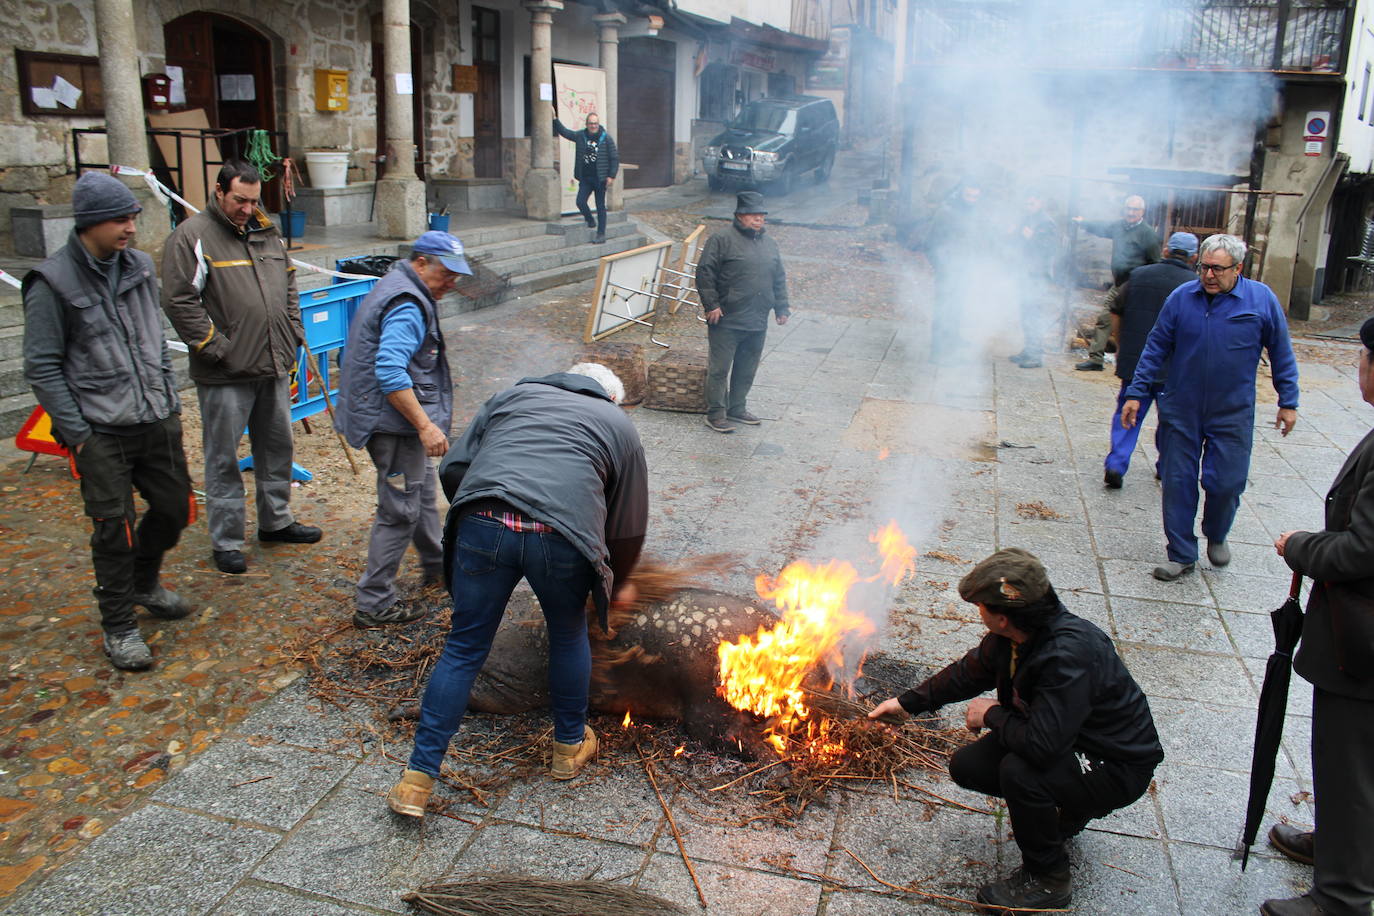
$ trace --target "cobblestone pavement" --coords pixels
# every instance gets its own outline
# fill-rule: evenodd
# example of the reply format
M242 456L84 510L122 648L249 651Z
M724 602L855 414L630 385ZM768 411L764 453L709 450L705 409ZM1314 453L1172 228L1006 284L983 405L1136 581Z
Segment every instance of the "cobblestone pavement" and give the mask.
M1282 529L1320 527L1322 495L1346 453L1372 421L1357 392L1352 351L1337 343L1304 346L1303 370L1300 427L1285 441L1264 424L1274 409L1263 382L1251 479L1233 535L1234 563L1162 585L1148 575L1163 553L1148 431L1124 490L1106 492L1099 482L1115 379L1073 371L1066 355L1033 372L1013 368L997 345L970 367L931 369L900 295L843 295L883 283L882 256L856 256L839 273L820 255L846 238L800 228L780 233L800 291L794 321L772 331L751 407L766 423L721 437L691 414L633 411L649 456L654 499L649 551L667 559L726 549L741 563L718 587L747 596L754 572L775 572L788 558L856 555L871 525L897 516L922 552L917 575L896 595L878 648L909 663L942 665L974 643L981 627L953 589L962 572L995 547L1018 545L1040 554L1070 608L1110 632L1150 698L1169 755L1144 800L1094 825L1074 845L1076 904L1081 913L1250 913L1261 899L1300 892L1308 874L1261 845L1244 875L1230 856L1240 830L1256 695L1270 638L1266 613L1282 601L1289 581L1269 542ZM17 458L0 467L1 517L12 572L0 584L0 771L0 889L13 913L406 913L400 893L440 876L496 869L552 877L598 875L695 907L697 895L643 772L601 761L572 784L512 783L485 808L449 792L449 817L429 817L422 831L393 820L381 798L397 771L378 745L349 739L350 713L312 700L278 652L297 633L343 625L368 517L367 501L339 494L371 488L340 467L324 417L300 448L317 481L296 491L301 519L327 527L324 545L254 550L250 578L223 577L209 569L204 525L191 529L168 561L168 580L201 607L187 622L143 622L159 666L146 675L113 673L99 652L79 498L58 462L45 458L26 476ZM712 913L881 914L936 912L936 904L892 893L880 881L961 897L1017 862L1004 820L889 790L837 792L790 828L743 826L682 789L668 797ZM581 349L582 299L565 292L458 317L450 328L464 417L487 395L525 374L556 368ZM1310 824L1309 688L1295 680L1271 816ZM677 347L701 347L700 324L685 310L658 330ZM913 781L975 809L988 804L940 779L918 774Z

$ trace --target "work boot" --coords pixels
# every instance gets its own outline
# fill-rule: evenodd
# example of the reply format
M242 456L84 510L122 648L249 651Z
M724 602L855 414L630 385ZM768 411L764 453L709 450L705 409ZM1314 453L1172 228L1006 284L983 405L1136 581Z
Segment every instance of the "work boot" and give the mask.
M1210 563L1215 567L1222 567L1227 565L1231 560L1231 552L1228 545L1225 541L1209 541L1207 547L1207 555Z
M1173 581L1194 570L1195 564L1191 563L1183 564L1172 561L1167 561L1153 569L1152 574L1158 581Z
M183 619L194 609L175 593L156 583L151 588L138 590L131 598L132 603L143 607L154 616L163 619Z
M1071 879L1069 869L1043 875L1033 875L1024 866L1017 869L1006 878L984 886L975 894L978 902L989 905L983 909L996 913L1026 909L1051 909L1067 907L1071 901Z
M590 726L584 724L584 739L577 744L567 744L554 741L550 777L556 780L571 780L595 754L598 748L598 740Z
M719 433L726 434L733 433L737 428L724 417L714 417L708 414L704 419L705 425Z
M606 240L605 232L597 232L592 241L593 244L604 244Z
M588 228L595 228L597 224L595 219L590 216L585 216L584 220Z
M274 542L306 544L320 542L322 535L322 530L316 527L303 525L298 522L294 522L284 528L273 531L265 531L259 528L258 537L259 542Z
M747 410L743 409L738 411L727 414L727 420L750 425L760 425L762 421L758 416L754 415Z
M434 777L427 774L406 768L401 779L388 793L387 800L389 808L398 814L422 819L435 782Z
M1296 898L1272 899L1264 901L1260 908L1260 913L1264 916L1322 916L1326 911L1307 894Z
M123 670L145 670L153 666L153 657L139 630L135 628L117 632L105 632L103 636L103 646L105 653L116 668Z
M1269 843L1283 854L1293 860L1310 866L1314 864L1314 834L1310 831L1302 831L1287 824L1275 824L1268 833Z
M1080 362L1074 366L1076 371L1104 371L1104 364L1090 359Z
M386 608L374 611L356 610L352 619L355 626L361 628L372 628L411 622L425 616L429 610L425 605L412 599L401 599Z
M223 573L232 574L240 574L246 572L247 566L246 559L240 550L227 550L221 551L217 550L212 552L216 568Z
M1119 472L1107 468L1104 473L1104 483L1107 488L1112 489L1121 489L1123 485L1123 475Z

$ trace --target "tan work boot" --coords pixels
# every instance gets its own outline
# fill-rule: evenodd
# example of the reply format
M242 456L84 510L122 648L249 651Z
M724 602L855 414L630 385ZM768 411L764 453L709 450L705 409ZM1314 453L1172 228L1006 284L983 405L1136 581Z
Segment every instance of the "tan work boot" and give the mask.
M584 724L584 738L579 744L567 744L555 741L553 745L553 752L550 775L554 780L567 780L573 778L595 754L598 748L598 740L590 726Z
M434 778L422 772L406 769L400 781L388 793L387 799L389 807L395 812L402 815L419 818L423 817L426 805L434 785Z

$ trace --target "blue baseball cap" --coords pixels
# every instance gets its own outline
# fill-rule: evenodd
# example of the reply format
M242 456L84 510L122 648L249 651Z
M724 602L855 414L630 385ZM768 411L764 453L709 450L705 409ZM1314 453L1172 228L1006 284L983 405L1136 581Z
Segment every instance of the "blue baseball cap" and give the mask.
M1199 243L1197 238L1194 234L1185 232L1175 232L1168 237L1167 246L1168 251L1181 251L1191 255L1197 253L1199 249Z
M462 243L456 236L440 231L428 231L421 235L414 243L412 247L415 254L433 257L450 271L471 276L472 272L464 256L464 249Z

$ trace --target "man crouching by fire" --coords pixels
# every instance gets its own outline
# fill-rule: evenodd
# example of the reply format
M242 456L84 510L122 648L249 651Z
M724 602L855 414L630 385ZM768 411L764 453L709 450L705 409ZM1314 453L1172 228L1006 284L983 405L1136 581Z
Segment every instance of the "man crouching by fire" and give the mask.
M1148 703L1106 634L1095 625L1070 613L1058 598L1039 559L1024 550L1007 547L982 560L958 584L962 599L977 605L988 634L971 651L918 686L877 706L869 715L928 713L953 702L970 700L965 722L974 735L987 728L988 733L949 757L950 778L966 789L1006 799L1012 829L1024 863L1009 876L980 888L976 897L991 912L1067 907L1071 901L1071 880L1066 840L1082 831L1088 822L1133 803L1144 794L1163 753ZM974 697L995 688L997 699Z

